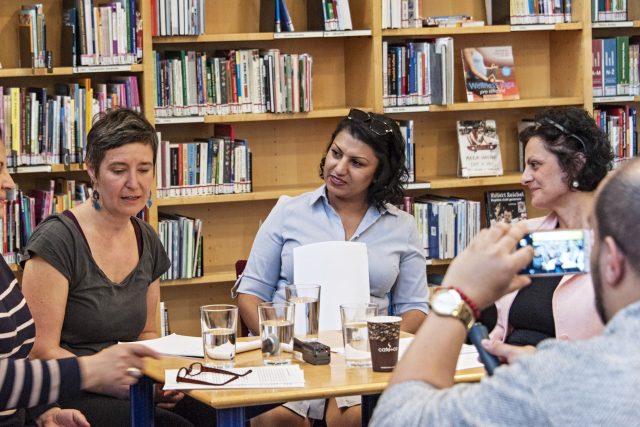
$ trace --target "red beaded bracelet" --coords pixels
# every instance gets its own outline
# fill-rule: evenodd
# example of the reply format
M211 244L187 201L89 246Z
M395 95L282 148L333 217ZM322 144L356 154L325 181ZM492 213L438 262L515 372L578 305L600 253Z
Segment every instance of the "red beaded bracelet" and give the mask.
M477 304L469 297L463 292L459 289L455 287L449 287L454 290L459 294L462 299L471 309L476 320L479 319L480 315L480 311L478 308Z

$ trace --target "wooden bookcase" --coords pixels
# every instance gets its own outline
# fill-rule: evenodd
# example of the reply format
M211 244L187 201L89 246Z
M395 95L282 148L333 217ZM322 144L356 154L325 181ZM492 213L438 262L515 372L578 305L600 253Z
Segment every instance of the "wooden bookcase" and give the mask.
M549 106L577 105L592 110L591 77L591 37L607 31L639 34L640 6L630 1L630 18L635 20L632 29L591 29L589 0L574 0L572 23L555 25L552 29L539 30L534 26L514 28L507 25L463 28L433 28L381 30L381 0L350 0L354 29L369 31L355 37L346 32L334 37L294 38L307 30L305 1L288 1L290 12L298 35L259 32L260 0L205 0L206 35L175 37L151 37L149 0L138 1L145 25L143 40L144 62L133 70L141 79L145 114L153 121L154 70L151 52L184 49L203 51L237 48L277 48L286 53L310 53L313 57L313 112L289 114L246 114L204 117L202 123L155 123L165 140L185 141L213 134L213 123L232 123L238 137L248 139L253 155L253 192L246 194L158 199L150 211L150 221L156 227L159 212L176 213L204 219L204 278L162 282L161 295L168 309L171 331L184 334L199 334L199 307L205 304L231 301L229 292L235 278L234 262L248 257L256 232L281 194L297 195L315 188L322 182L318 175L319 161L337 122L352 106L383 113L382 42L448 36L454 37L455 57L455 103L447 106L430 106L429 111L393 113L392 117L415 120L417 179L430 181L433 193L456 195L482 201L485 190L519 187L517 121L533 116L537 110ZM459 52L462 47L513 45L520 101L466 103ZM504 176L462 179L456 177L457 158L456 119L496 119L505 171ZM73 78L71 70L55 68L52 76L41 70L17 69L16 13L21 4L36 1L12 2L0 0L0 30L6 47L0 54L0 85L47 85ZM454 2L423 0L423 15L468 14L479 20L485 20L484 0L458 0ZM57 58L61 7L61 0L46 0L45 5L49 43ZM33 175L20 175L15 178L24 187L34 180ZM435 262L429 269L445 269L447 262ZM93 79L107 78L94 73Z

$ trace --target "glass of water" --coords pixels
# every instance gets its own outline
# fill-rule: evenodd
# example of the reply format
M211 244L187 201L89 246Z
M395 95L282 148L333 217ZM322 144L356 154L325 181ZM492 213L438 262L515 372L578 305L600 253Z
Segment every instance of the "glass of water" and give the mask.
M258 305L258 311L262 349L263 362L267 365L271 365L290 364L292 359L294 328L295 310L295 305L288 302L266 302Z
M295 305L295 312L294 331L295 337L303 341L317 341L318 339L320 294L321 286L319 285L294 284L285 287L285 292L286 300Z
M350 304L340 305L340 311L344 345L344 354L347 366L352 367L371 367L371 356L368 335L367 319L377 315L378 305L371 303L364 303L362 304Z
M206 305L201 307L201 327L205 361L206 365L217 367L231 367L234 365L236 353L236 341L238 310L237 306L233 305L213 304L215 305Z

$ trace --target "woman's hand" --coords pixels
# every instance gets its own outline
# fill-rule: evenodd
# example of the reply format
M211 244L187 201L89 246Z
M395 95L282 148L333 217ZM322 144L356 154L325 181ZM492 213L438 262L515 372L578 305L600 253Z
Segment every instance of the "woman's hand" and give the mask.
M531 354L536 351L535 347L529 345L525 346L517 346L506 344L500 341L494 340L484 339L481 343L484 348L490 353L499 358L503 362L510 364L519 358L523 356Z
M155 401L158 407L169 410L173 409L180 400L184 398L184 394L178 391L172 390L162 390L162 384L156 384L155 393Z
M89 427L90 425L85 417L80 411L73 409L62 409L58 407L54 407L43 413L37 418L36 422L39 427Z

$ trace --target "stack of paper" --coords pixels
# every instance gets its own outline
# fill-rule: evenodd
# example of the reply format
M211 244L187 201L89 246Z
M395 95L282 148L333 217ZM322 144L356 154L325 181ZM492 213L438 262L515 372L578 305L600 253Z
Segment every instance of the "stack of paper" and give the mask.
M300 388L305 386L304 372L297 363L294 365L257 367L247 368L230 368L226 370L240 374L242 374L249 369L253 370L250 374L238 378L223 386L203 385L179 382L177 382L177 369L168 369L165 373L165 379L164 390L205 389L269 388ZM229 375L206 372L188 378L213 383L221 383L230 379Z
M163 355L194 357L204 358L203 344L201 337L196 337L179 335L174 333L170 335L155 339L150 340L138 341L135 343L144 345ZM236 352L239 353L260 348L261 344L260 339L258 338L248 341L237 341L236 346Z

